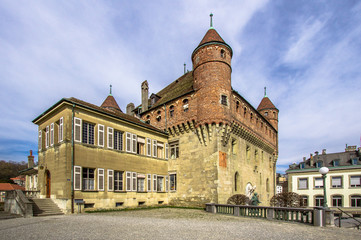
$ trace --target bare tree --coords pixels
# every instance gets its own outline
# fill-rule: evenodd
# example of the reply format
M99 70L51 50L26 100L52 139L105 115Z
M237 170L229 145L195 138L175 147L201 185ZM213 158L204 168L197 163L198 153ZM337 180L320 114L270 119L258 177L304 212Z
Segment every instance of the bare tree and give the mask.
M227 204L238 205L244 205L249 204L250 199L245 195L243 194L237 194L232 196L227 200Z
M272 197L272 198L270 201L271 205L277 207L303 207L303 204L302 197L296 193L292 192L282 192L284 193L280 193Z

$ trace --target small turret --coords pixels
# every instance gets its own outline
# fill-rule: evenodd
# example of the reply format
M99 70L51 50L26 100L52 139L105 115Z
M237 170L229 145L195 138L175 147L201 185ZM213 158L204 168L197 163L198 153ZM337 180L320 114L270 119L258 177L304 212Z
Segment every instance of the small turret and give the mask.
M115 99L112 95L112 85L110 85L110 92L109 94L102 104L101 107L112 111L118 111L122 112Z
M148 83L146 79L141 85L141 89L142 105L142 112L147 111L148 109L148 104L149 90Z
M259 112L261 114L269 121L276 130L278 130L278 118L279 110L278 110L267 96L266 91L266 86L264 92L264 96L259 105L257 109Z

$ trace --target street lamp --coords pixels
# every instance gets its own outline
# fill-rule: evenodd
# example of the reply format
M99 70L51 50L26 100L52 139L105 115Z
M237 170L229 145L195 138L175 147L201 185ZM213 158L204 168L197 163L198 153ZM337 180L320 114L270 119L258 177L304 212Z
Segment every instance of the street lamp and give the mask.
M327 204L326 186L326 175L329 171L330 170L326 167L321 167L319 171L320 174L322 174L323 180L324 197L324 202L323 207L326 208L328 207Z

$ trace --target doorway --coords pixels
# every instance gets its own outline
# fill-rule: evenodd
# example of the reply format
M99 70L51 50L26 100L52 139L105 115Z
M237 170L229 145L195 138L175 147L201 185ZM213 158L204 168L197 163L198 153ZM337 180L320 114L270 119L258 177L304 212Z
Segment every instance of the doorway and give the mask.
M46 198L50 198L51 186L51 179L50 172L47 170L45 174L46 176Z

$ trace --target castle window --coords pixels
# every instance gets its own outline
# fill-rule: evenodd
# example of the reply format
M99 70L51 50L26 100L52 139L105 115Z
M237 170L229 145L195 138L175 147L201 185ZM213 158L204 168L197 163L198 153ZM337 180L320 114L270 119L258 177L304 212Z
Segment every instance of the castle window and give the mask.
M158 122L161 120L161 111L157 111L158 116L156 118Z
M275 119L276 117L276 112L273 112L273 115Z
M178 158L179 156L179 142L177 141L175 142L173 142L169 144L170 146L170 158L173 159Z
M265 112L264 115L267 116L268 116L268 112Z
M263 122L261 122L261 130L263 130Z
M239 106L240 104L238 100L236 103L236 112L239 112Z
M246 118L247 110L246 106L245 108L244 106L244 118Z
M223 49L221 49L221 57L224 58L225 58L226 54L225 55L225 50Z
M184 99L183 102L183 106L184 112L187 112L189 108L188 99Z
M95 178L95 173L94 175L95 169L89 168L83 168L82 175L83 173L82 184L82 189L86 191L89 190L94 190L94 188L95 182L94 184Z
M170 106L169 114L171 118L172 117L174 116L174 106L172 106L174 105Z
M83 121L82 128L82 143L91 144L93 145L94 143L94 127L95 125L90 123L84 122Z
M176 173L170 173L169 176L169 181L170 183L169 188L170 186L169 190L172 191L176 191L177 180Z
M232 154L236 154L236 139L232 139L231 146L231 150Z
M250 122L254 121L253 120L253 113L250 113Z
M227 99L227 96L225 95L221 95L221 104L226 106L228 105L227 101L228 103Z
M246 156L247 160L250 160L250 147L248 146L246 146Z
M266 191L269 192L270 190L269 178L267 178L266 183Z
M258 150L256 148L255 153L255 160L258 161Z
M145 123L150 124L150 115L147 115L146 117L147 121L146 119Z
M123 133L119 131L115 130L114 131L114 149L119 150L123 150Z
M238 189L238 184L239 174L237 171L235 174L234 181L235 191L239 190Z
M124 179L123 181L123 176L124 172L120 171L115 171L114 174L114 191L122 191L124 190L123 183Z

